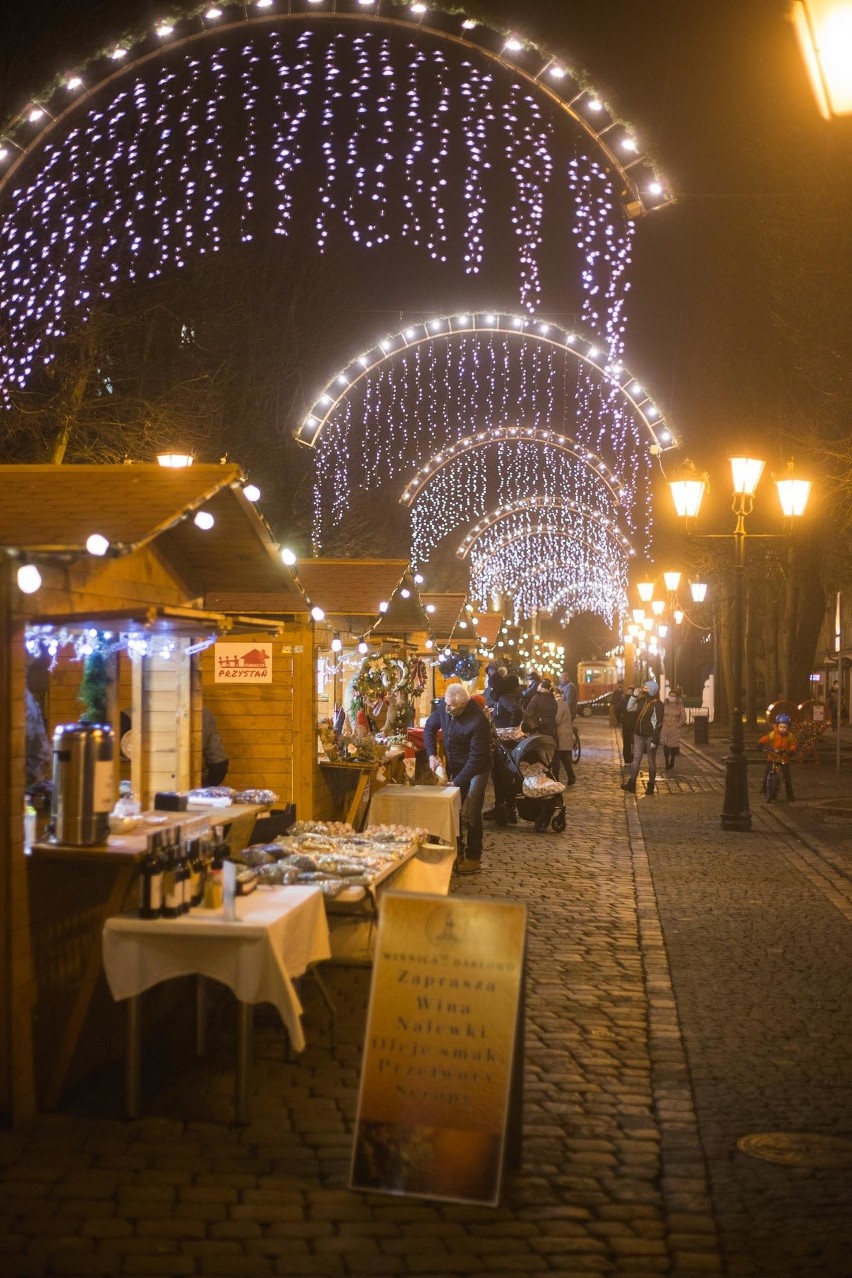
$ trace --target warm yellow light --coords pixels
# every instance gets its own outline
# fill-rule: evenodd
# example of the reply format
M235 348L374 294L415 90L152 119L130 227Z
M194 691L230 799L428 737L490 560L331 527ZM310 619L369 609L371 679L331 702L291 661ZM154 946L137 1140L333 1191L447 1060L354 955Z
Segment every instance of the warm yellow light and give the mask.
M753 497L765 465L763 460L745 457L731 457L730 462L734 495L741 496Z
M157 461L160 466L164 468L178 469L192 466L194 459L192 455L180 453L164 453L157 456Z
M652 612L654 616L659 616L665 611L665 602L661 600L653 600L651 603Z
M791 462L783 476L775 480L781 506L784 517L789 519L801 517L804 513L808 503L811 489L811 481L796 477L793 473L793 463Z
M634 623L640 624L645 620L645 610L640 608L631 610Z
M690 582L690 589L693 601L698 604L703 603L706 597L708 587L706 582Z
M685 613L681 610L677 609L673 611L673 615L676 625L681 625L684 619Z
M806 67L821 115L826 119L852 113L852 0L798 0L794 5L792 17Z
M652 600L654 589L654 581L644 581L637 584L637 592L642 603L648 603Z
M669 627L666 623L660 623L657 628L657 633L660 638L663 639L667 636Z
M673 593L677 591L679 587L681 576L680 572L669 571L663 574L665 585L667 591Z
M707 486L705 477L700 475L696 472L671 481L669 485L677 514L681 518L697 518Z

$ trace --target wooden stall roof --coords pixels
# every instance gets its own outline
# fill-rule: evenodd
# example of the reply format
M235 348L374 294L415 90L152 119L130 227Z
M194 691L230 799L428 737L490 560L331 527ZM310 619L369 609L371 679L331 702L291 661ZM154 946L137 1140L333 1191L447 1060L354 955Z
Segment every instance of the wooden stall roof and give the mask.
M321 607L328 618L368 618L373 621L381 616L378 604L390 601L409 569L408 560L366 559L307 559L299 561L296 570L301 585L311 604Z
M410 571L407 571L389 601L389 606L371 632L374 637L384 638L407 635L417 632L428 632L430 628L430 619L426 613L416 584Z
M504 620L502 613L490 613L486 614L478 613L475 628L478 640L486 647L493 647L496 641Z
M157 551L169 559L183 581L191 599L213 592L250 591L252 600L229 611L258 612L254 595L274 593L286 598L288 606L275 611L306 611L305 601L289 569L282 562L268 526L242 491L242 472L237 465L195 465L178 471L147 464L121 465L0 465L3 500L0 506L0 545L36 555L87 556L86 540L94 532L108 539L112 553L128 554L156 541ZM200 530L188 516L202 508L215 518L212 529ZM218 610L222 607L211 599L206 602Z
M226 486L204 503L204 509L214 516L215 524L208 532L200 531L191 520L182 520L162 534L157 543L164 551L189 585L193 596L204 597L207 606L222 608L211 596L244 593L251 596L277 595L288 600L289 606L275 610L290 613L307 611L307 605L291 569L283 565L279 550L267 526L239 486ZM270 611L266 607L260 608L253 598L247 606L239 605L227 611L251 612Z
M467 597L461 593L432 594L426 592L421 598L429 619L429 624L433 637L438 641L445 641L458 636L456 629L464 611ZM430 613L430 607L435 608ZM465 631L459 632L464 635Z
M237 465L196 465L175 471L151 464L87 465L0 465L3 499L0 508L0 546L20 549L31 553L84 552L87 538L93 533L100 533L114 546L126 551L147 544L187 512L200 508L223 489L240 482L243 474Z

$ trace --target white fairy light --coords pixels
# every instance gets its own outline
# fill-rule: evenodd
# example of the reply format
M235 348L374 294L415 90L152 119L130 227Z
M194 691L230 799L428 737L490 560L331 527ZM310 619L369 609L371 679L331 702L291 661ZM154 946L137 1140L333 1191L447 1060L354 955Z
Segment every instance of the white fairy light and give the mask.
M110 544L108 539L101 534L93 533L87 538L86 545L87 551L94 556L105 556L109 548Z
M249 483L245 485L242 490L247 500L253 503L255 503L260 500L261 495L261 491L257 485Z
M36 593L42 585L42 579L41 574L38 568L35 564L27 563L22 565L17 569L16 579L19 590L23 593L28 594Z
M288 547L281 548L280 556L284 564L288 566L292 566L296 564L297 560L296 554Z
M199 510L195 515L192 522L202 531L209 531L215 525L215 518L210 511Z
M323 609L318 606L313 606L311 609L310 614L313 620L317 622L322 622L325 618L325 614Z

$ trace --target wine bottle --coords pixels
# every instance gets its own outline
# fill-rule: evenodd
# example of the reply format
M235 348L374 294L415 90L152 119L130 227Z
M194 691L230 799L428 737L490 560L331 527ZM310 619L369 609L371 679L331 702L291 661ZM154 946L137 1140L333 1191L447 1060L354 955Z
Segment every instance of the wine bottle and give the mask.
M175 827L173 833L176 849L177 872L180 883L180 890L181 912L185 914L189 912L191 907L191 873L186 848L181 842L181 832L179 827Z
M159 835L149 835L146 844L146 853L140 871L140 896L139 917L146 919L155 919L161 916L163 908L163 886L164 862L158 850Z
M163 916L170 919L178 917L182 912L182 881L178 876L178 870L176 856L176 850L173 844L169 843L164 851L165 865L163 883Z

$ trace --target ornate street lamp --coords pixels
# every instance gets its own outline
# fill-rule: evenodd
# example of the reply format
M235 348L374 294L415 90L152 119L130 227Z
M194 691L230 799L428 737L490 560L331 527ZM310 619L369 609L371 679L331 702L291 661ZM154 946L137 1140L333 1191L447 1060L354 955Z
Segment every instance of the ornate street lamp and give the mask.
M792 17L802 53L819 110L824 119L830 120L838 116L852 114L852 0L795 0Z
M752 512L755 492L765 465L762 460L746 457L730 458L733 491L732 510L736 517L736 526L732 534L700 534L706 538L732 537L734 544L734 602L732 667L733 675L730 751L726 759L725 793L721 821L722 829L746 831L751 830L743 724L743 690L745 586L745 549L747 533L745 520ZM790 523L804 514L810 491L810 483L792 475L792 462L786 473L776 481L783 514ZM706 477L696 475L672 482L670 486L678 515L686 520L697 517L706 484ZM761 537L772 537L776 534L755 534Z

